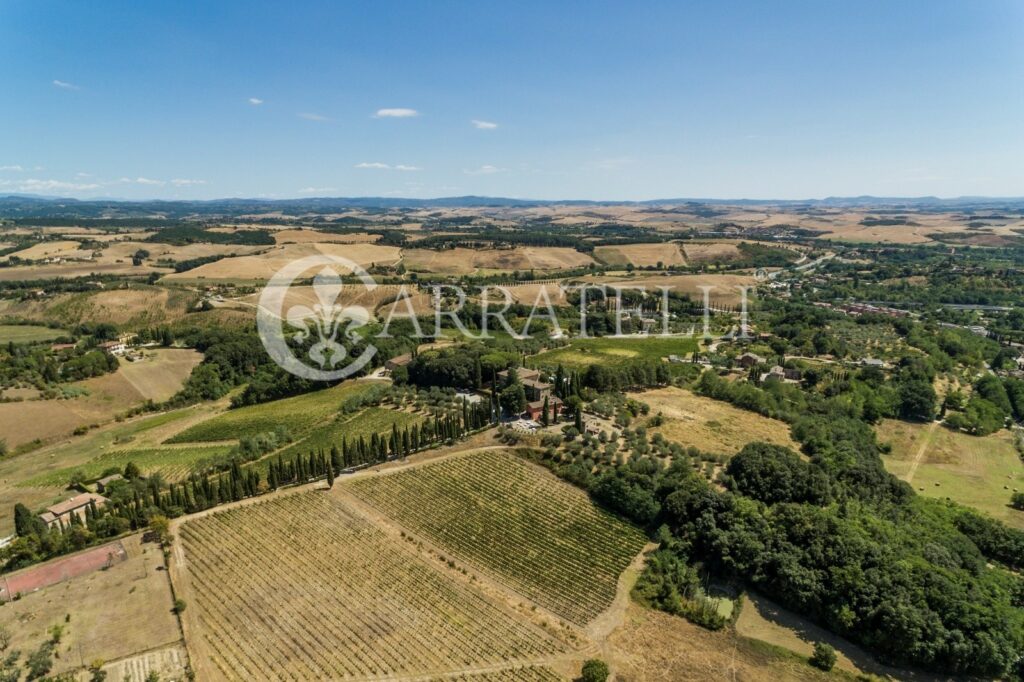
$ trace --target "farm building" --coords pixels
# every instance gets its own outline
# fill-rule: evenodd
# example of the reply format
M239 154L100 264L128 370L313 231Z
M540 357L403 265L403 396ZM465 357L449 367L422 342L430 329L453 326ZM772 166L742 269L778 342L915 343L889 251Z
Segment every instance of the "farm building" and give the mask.
M741 366L747 368L766 363L766 359L756 354L748 352L741 355L737 358L737 363Z
M120 474L113 474L99 479L96 483L96 488L98 493L104 493L108 485L114 481L123 480L123 476Z
M397 356L386 361L385 368L387 371L392 372L396 369L408 365L412 359L412 354L405 354L403 355Z
M65 501L49 507L44 513L40 515L40 519L49 527L70 525L73 516L77 516L80 521L85 522L87 509L94 504L96 508L102 507L108 502L107 498L94 493L82 493Z
M521 384L522 384L527 401L532 402L543 401L544 398L551 395L552 388L551 384L540 380L541 372L538 370L520 367L515 369ZM497 374L499 382L503 384L508 378L509 374L509 370L505 370Z
M543 418L544 400L533 401L528 403L526 412L531 420L538 421ZM549 417L555 412L561 413L563 406L562 401L555 396L548 397L549 409Z

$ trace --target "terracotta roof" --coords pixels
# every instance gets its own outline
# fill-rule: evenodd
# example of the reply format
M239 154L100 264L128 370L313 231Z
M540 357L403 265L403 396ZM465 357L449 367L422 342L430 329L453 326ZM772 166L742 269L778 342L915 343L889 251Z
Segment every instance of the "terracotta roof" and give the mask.
M47 508L47 511L57 516L68 513L89 504L89 502L95 500L98 506L107 502L107 498L93 493L82 493L62 502Z

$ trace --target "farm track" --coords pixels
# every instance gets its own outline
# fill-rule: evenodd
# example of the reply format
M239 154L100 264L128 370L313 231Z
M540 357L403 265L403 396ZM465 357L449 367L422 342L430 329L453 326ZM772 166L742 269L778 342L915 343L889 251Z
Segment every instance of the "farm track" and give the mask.
M912 484L915 475L920 465L923 461L927 452L928 448L932 441L933 436L939 422L933 421L929 426L927 431L923 435L921 444L916 453L906 476L905 480L908 484Z

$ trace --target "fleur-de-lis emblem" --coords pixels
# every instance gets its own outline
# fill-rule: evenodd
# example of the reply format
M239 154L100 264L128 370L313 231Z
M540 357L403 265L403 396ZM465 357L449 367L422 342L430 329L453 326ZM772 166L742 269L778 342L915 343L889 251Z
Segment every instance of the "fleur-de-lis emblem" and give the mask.
M320 254L293 261L280 269L268 282L261 293L257 310L257 325L260 337L270 357L286 371L307 379L323 381L337 381L367 367L377 351L372 344L361 343L364 339L356 330L371 321L371 313L361 305L344 305L341 299L344 288L342 278L335 268L340 267L342 272L351 272L357 285L368 292L377 287L371 276L358 264L339 256ZM286 306L285 298L297 280L311 272L317 272L312 281L313 303ZM358 357L351 357L354 343L363 347ZM298 352L292 342L297 342L306 352Z
M289 325L299 330L293 336L298 342L306 342L316 333L317 342L311 346L308 356L322 368L326 367L333 368L347 356L346 348L338 341L339 331L348 341L357 342L362 338L355 330L369 321L369 313L363 306L343 306L338 301L343 289L342 278L332 269L326 266L314 277L312 286L317 302L311 307L304 305L294 305L287 310L286 319Z

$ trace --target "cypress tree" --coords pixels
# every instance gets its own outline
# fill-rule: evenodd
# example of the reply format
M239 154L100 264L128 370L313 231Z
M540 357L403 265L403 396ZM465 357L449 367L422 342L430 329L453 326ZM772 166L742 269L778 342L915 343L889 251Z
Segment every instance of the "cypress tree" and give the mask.
M335 477L334 469L332 463L328 460L326 470L326 477L328 488L333 488Z

